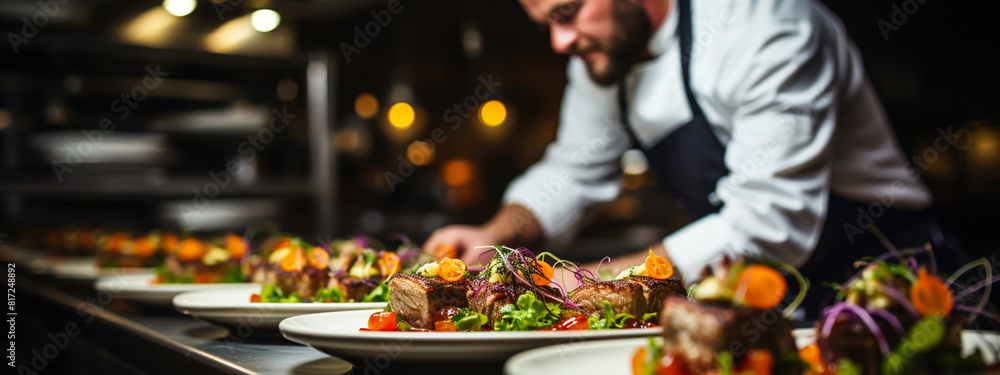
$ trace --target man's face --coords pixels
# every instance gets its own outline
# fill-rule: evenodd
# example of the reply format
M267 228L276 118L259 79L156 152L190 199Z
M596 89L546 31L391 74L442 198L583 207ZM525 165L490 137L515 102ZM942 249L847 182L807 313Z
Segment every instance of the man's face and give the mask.
M519 0L529 16L538 23L549 25L552 47L555 52L580 56L586 63L591 78L600 85L609 85L621 80L642 56L651 33L651 21L644 7L635 0Z

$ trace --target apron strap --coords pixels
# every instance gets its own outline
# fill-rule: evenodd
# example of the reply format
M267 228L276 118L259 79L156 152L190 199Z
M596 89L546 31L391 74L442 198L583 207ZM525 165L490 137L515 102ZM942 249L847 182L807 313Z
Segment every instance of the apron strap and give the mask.
M691 7L690 0L678 0L677 9L679 16L678 30L680 41L681 64L684 89L688 104L692 114L692 119L704 118L704 114L693 94L690 81L690 64L693 41ZM619 118L634 147L644 150L629 122L627 97L625 79L618 82L617 100L619 109Z

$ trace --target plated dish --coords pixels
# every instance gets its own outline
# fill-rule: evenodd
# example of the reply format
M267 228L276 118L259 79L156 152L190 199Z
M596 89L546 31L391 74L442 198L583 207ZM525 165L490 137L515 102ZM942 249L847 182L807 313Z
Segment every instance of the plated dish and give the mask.
M630 338L632 339L611 340L596 342L581 342L548 346L528 350L512 356L504 365L504 373L508 375L605 374L628 374L632 372L632 358L637 347L648 345L648 338ZM968 330L961 333L963 345L962 351L964 355L970 355L974 352L991 353L1000 346L1000 336L995 332L973 331ZM800 349L814 342L816 331L812 329L799 329L792 332ZM987 364L997 364L997 358L990 354L984 358ZM658 346L662 344L662 339L656 339Z
M423 265L412 274L395 274L387 281L390 299L387 311L373 314L366 328L373 331L426 330L443 332L466 331L526 331L623 329L646 328L655 325L657 309L667 297L687 294L678 279L670 279L672 269L666 259L650 252L644 264L630 268L614 280L598 282L591 272L580 268L574 263L561 260L547 253L535 254L524 248L513 249L496 245L488 251L494 254L486 265L467 268L461 260L446 258ZM546 256L572 272L582 285L573 290L568 290L555 280L553 267L546 260Z
M949 276L939 274L933 252L929 245L921 249L908 249L905 253L887 244L889 252L880 257L858 260L858 273L842 284L832 286L837 292L837 302L825 309L816 325L817 333L816 342L799 353L809 365L808 374L823 374L848 368L867 374L920 374L981 373L987 370L987 359L994 356L1000 348L994 347L972 353L963 353L965 335L959 333L981 318L1000 320L996 314L986 309L991 285L994 281L991 264L984 258L968 264ZM982 281L968 286L958 280L970 270L982 270L985 276ZM917 253L928 253L928 261L921 264L914 258Z
M181 239L165 236L163 241L164 245L165 259L156 269L157 277L155 281L158 284L199 284L242 283L247 281L245 266L250 252L250 245L247 240L233 233L229 233L206 240L195 237L189 237Z
M94 285L96 290L110 292L114 298L121 298L144 304L167 307L171 307L173 298L179 294L192 291L220 289L244 289L258 285L250 283L213 283L197 284L193 283L179 284L168 284L156 283L158 275L152 274L111 276L99 278Z
M319 303L384 302L388 301L388 290L384 282L389 276L404 269L409 269L421 262L434 261L432 256L421 253L417 247L401 236L401 244L393 251L366 236L358 236L352 239L336 240L321 246L314 246L300 238L281 236L267 240L259 253L250 257L250 280L264 284L261 290L247 301L269 303L289 303L308 302Z
M385 307L386 302L361 303L249 303L250 296L260 291L260 285L252 284L228 289L202 290L182 293L173 297L172 302L175 310L201 320L227 328L234 333L257 335L263 333L269 336L277 336L278 326L281 321L290 317L307 314L365 309L380 309Z
M445 364L478 363L496 363L519 351L550 344L658 335L662 330L647 322L657 314L648 315L649 306L657 306L667 297L686 293L677 279L669 279L672 273L665 259L651 254L645 263L622 273L616 280L598 282L590 272L545 253L536 255L524 248L514 249L497 246L489 248L494 257L484 266L467 267L459 260L446 257L406 272L393 274L388 280L389 306L382 310L353 311L299 316L286 319L279 324L280 332L289 340L309 345L334 356L357 361L379 357L383 353L400 362L433 362ZM583 286L571 291L566 290L555 280L553 268L546 259L573 270L573 276L583 281Z
M982 339L966 343L965 327L981 318L1000 319L996 314L985 308L993 278L990 265L984 258L963 267L949 277L938 274L931 248L898 250L885 241L889 253L856 261L857 273L842 284L827 285L837 292L836 302L825 308L816 324L812 340L805 345L793 337L787 317L795 303L781 311L777 310L787 289L785 278L775 268L785 269L794 274L804 290L807 284L792 267L749 257L732 261L724 257L713 273L692 287L687 299L671 297L663 304L660 321L664 333L660 340L636 347L630 362L633 375L739 374L744 375L894 375L979 374L997 370L995 360L999 347L995 345L976 346ZM958 281L965 272L978 268L985 272L985 277L967 286ZM928 262L919 263L915 255L928 252Z
M660 328L652 328L617 330L541 332L419 332L415 331L401 332L362 332L357 328L365 326L371 315L382 309L325 313L296 316L283 320L279 325L280 333L289 340L310 346L333 356L349 360L361 361L378 357L383 354L390 356L395 363L460 363L464 362L489 363L501 363L515 353L532 348L561 343L659 335Z

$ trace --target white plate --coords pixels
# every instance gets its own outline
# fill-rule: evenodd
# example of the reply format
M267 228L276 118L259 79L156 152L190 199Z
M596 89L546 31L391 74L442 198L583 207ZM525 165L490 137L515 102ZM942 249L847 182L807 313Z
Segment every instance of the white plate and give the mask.
M102 277L151 274L155 273L154 268L102 268L97 266L93 257L80 257L78 258L67 258L51 262L47 270L48 273L58 278L86 281L95 281Z
M378 363L390 360L394 363L401 362L416 362L446 364L469 362L481 363L500 363L515 353L532 348L562 343L660 335L661 328L590 331L493 332L371 332L358 330L367 327L367 321L371 314L381 310L360 310L295 316L282 321L279 325L282 335L289 340L311 346L330 355L350 360L366 359Z
M277 335L278 325L283 319L299 315L328 312L369 309L381 309L386 306L386 302L364 303L250 303L251 295L260 293L262 287L258 285L249 285L244 288L196 291L179 294L173 298L173 306L179 311L201 320L228 328L233 333L242 335L251 334Z
M99 278L95 283L95 289L99 291L109 291L116 298L126 299L141 303L167 307L172 306L172 301L175 296L185 292L218 289L244 289L250 286L261 286L251 283L218 283L196 284L192 283L182 284L154 284L153 282L156 278L156 274L142 274L136 275L111 276Z
M511 357L504 366L504 373L508 375L541 375L564 374L627 374L632 372L631 359L637 348L647 345L648 340L643 338L553 345L525 351ZM992 353L1000 344L1000 335L994 332L974 331L963 331L963 355L969 355L978 347L983 355L985 363L990 364L997 363ZM798 329L793 331L797 346L802 347L811 344L815 341L815 329Z

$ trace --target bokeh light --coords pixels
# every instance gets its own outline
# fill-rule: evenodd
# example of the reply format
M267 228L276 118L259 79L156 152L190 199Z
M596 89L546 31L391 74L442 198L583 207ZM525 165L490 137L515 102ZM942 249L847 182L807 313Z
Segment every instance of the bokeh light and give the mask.
M507 110L504 104L497 100L493 100L487 102L480 106L479 113L480 121L484 124L491 127L499 126L506 120L507 114Z
M426 142L422 141L415 141L407 147L406 154L409 161L415 165L422 166L432 163L435 156L435 150L433 146Z
M472 166L469 161L462 159L453 159L446 162L442 170L442 178L445 183L446 184L453 187L459 187L469 185L472 179Z
M372 94L366 92L358 95L354 103L356 114L363 119L371 119L377 114L379 107L378 99Z
M272 9L260 9L252 13L251 18L251 24L256 31L263 32L269 32L275 29L280 23L280 15Z
M179 17L183 17L189 15L195 9L197 4L195 0L164 0L162 4L163 8L169 13L174 16Z
M396 103L390 107L388 114L388 119L391 125L400 129L406 129L413 125L415 114L413 107L406 103Z

